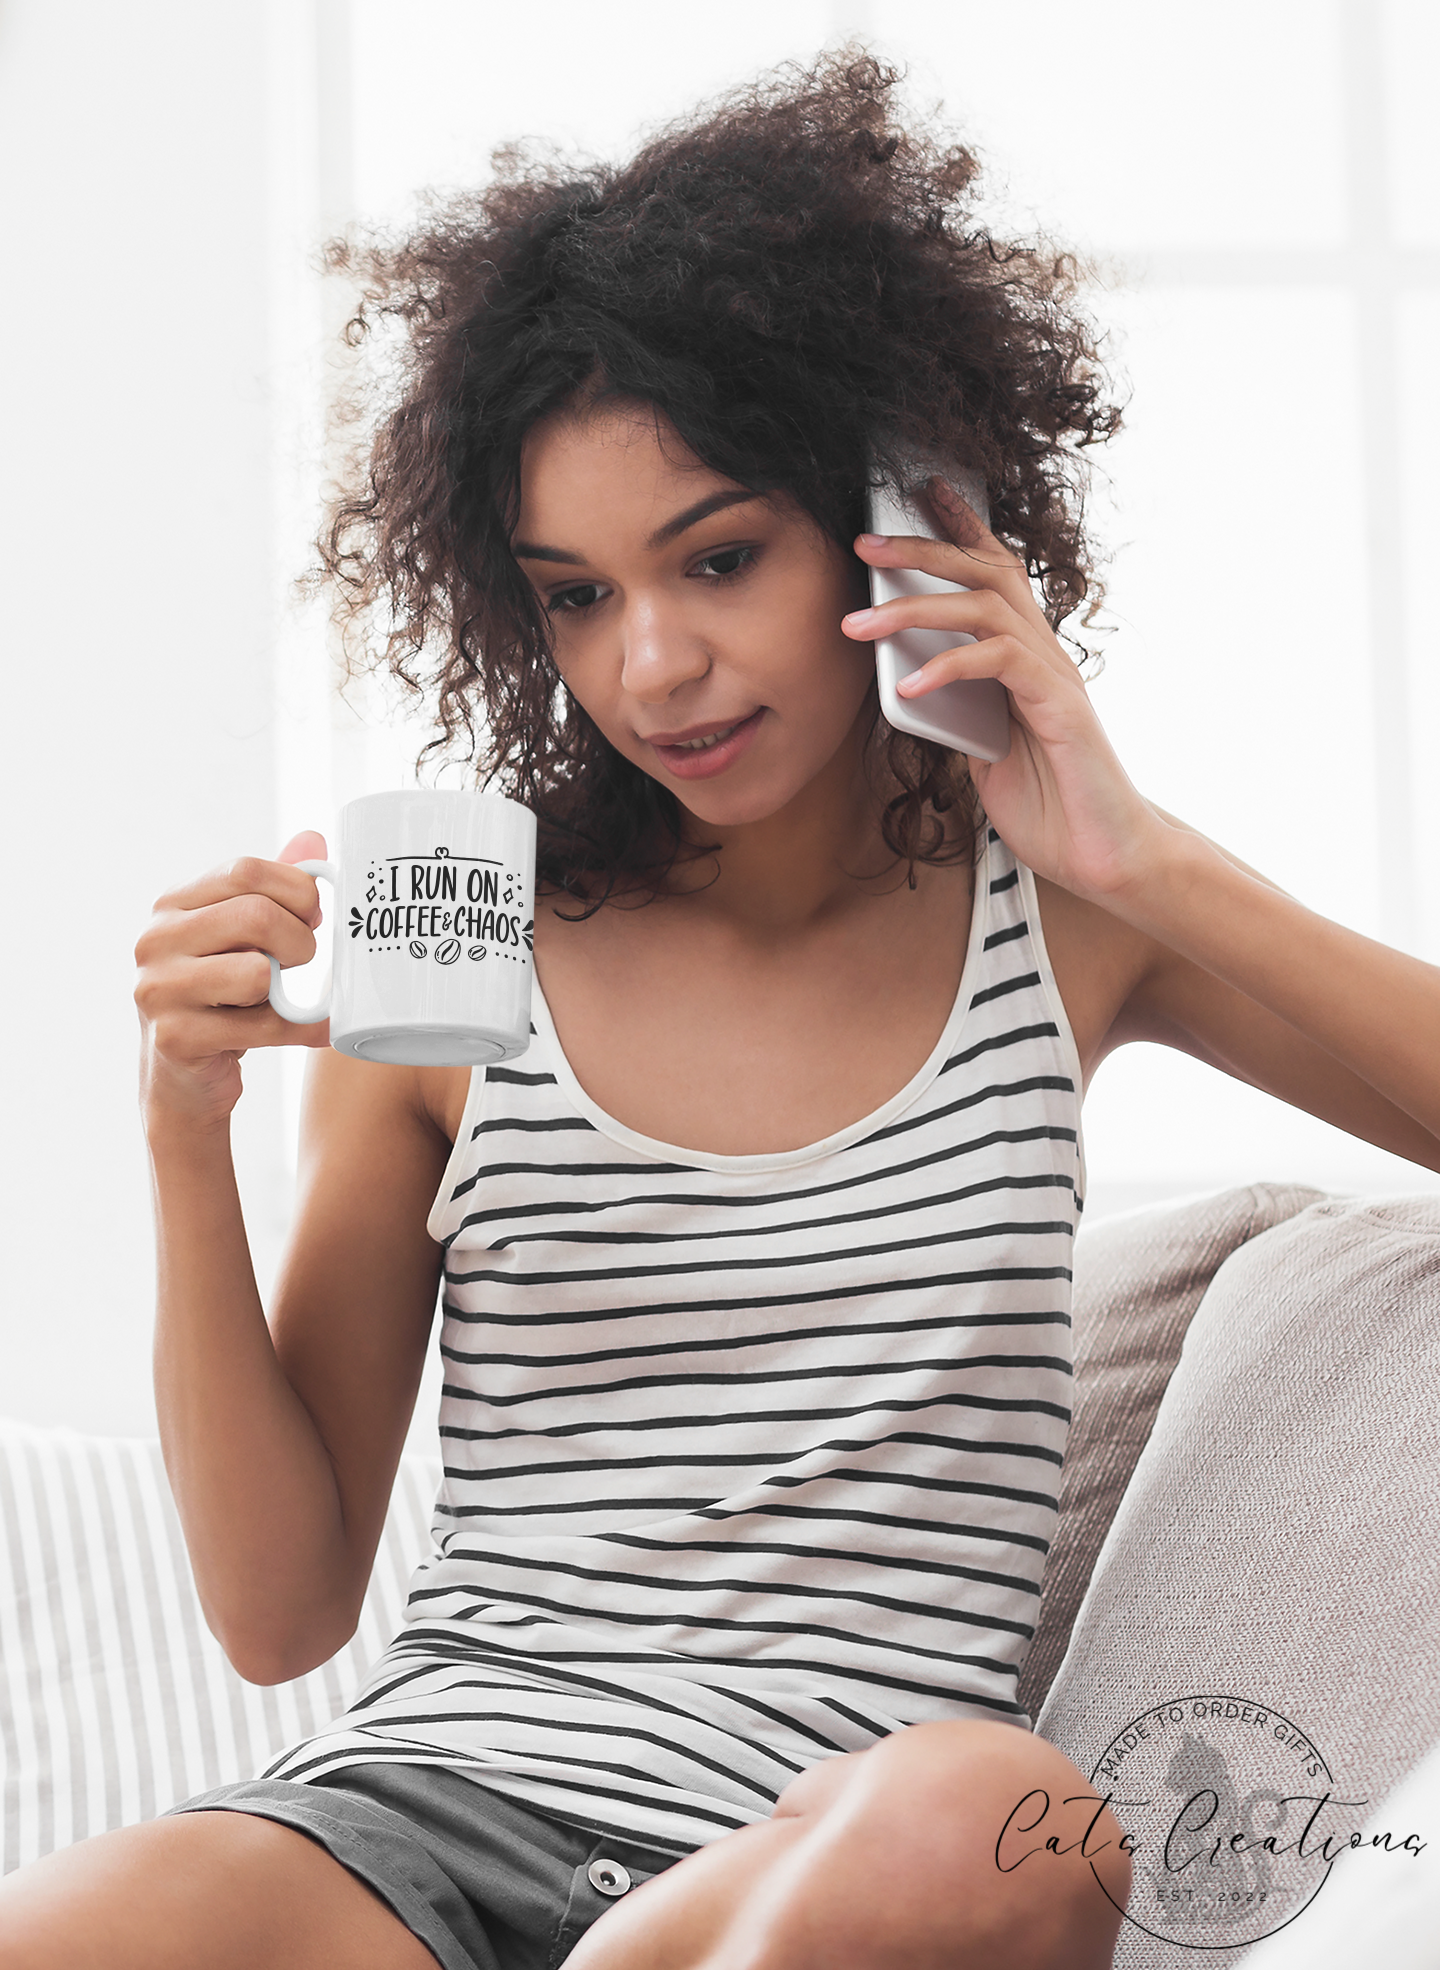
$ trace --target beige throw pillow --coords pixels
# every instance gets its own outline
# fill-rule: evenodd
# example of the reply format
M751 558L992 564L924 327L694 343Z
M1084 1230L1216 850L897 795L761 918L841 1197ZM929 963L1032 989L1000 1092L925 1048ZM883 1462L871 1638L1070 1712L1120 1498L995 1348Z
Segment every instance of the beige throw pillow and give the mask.
M1302 1187L1260 1183L1121 1214L1083 1228L1076 1245L1074 1312L1075 1381L1073 1419L1061 1485L1057 1531L1047 1565L1036 1635L1019 1683L1019 1701L1035 1717L1068 1645L1074 1619L1111 1520L1147 1440L1193 1315L1221 1263L1246 1242L1319 1200L1323 1193Z
M1151 1935L1127 1920L1115 1961L1120 1970L1234 1963L1277 1910L1307 1908L1296 1920L1324 1929L1324 1879L1298 1879L1300 1860L1247 1849L1247 1864L1268 1901L1233 1913L1198 1891L1221 1878L1205 1857L1187 1874L1164 1868L1163 1824L1175 1799L1193 1794L1197 1770L1220 1801L1216 1826L1279 1824L1280 1801L1326 1790L1354 1806L1329 1808L1328 1826L1358 1829L1440 1736L1440 1197L1323 1201L1245 1244L1223 1265L1197 1311L1148 1441L1117 1511L1037 1728L1088 1774L1129 1720L1153 1720L1148 1740L1125 1749L1119 1780L1152 1801L1161 1831L1137 1857L1130 1915L1167 1931L1191 1923L1185 1941ZM1410 1854L1341 1851L1333 1866L1352 1877L1411 1865ZM1236 1715L1194 1712L1195 1694L1238 1700ZM1321 1753L1329 1774L1307 1772L1291 1728ZM1194 1912L1170 1898L1195 1883ZM1264 1722L1240 1714L1249 1702Z

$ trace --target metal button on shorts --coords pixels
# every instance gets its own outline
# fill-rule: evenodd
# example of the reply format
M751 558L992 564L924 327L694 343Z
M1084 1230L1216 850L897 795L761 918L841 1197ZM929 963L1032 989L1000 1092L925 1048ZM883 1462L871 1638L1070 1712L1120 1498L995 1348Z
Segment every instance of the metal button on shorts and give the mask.
M617 1862L600 1856L591 1862L587 1870L588 1879L594 1888L605 1895L617 1897L627 1892L631 1886L631 1878L625 1867Z

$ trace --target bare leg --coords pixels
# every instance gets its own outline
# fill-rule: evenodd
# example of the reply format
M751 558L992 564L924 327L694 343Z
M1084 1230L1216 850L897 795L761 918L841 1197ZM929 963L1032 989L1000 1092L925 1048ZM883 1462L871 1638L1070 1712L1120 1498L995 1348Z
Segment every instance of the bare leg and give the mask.
M773 1820L727 1836L666 1870L607 1911L567 1958L567 1970L1105 1970L1111 1963L1129 1887L1129 1858L1120 1848L1121 1830L1075 1767L1054 1747L1008 1725L956 1721L913 1726L866 1752L829 1760L785 1789Z
M288 1827L248 1814L219 1810L169 1818L85 1840L0 1881L0 1962L6 1970L236 1970L435 1970L435 1958L376 1895L315 1842Z

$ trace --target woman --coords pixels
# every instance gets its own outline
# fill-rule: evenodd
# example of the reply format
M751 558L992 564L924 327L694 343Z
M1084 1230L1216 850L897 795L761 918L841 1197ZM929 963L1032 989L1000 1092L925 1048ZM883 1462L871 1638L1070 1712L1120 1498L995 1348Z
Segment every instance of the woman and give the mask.
M265 951L305 961L319 916L308 835L163 897L136 953L161 1255L157 1377L166 1455L209 1621L243 1674L275 1682L324 1661L352 1632L408 1423L444 1259L446 1481L405 1629L346 1718L254 1780L40 1863L0 1897L7 1965L576 1965L583 1969L1108 1964L1129 1882L1121 1829L1068 1760L1026 1730L1013 1695L1034 1612L1066 1422L1069 1250L1083 1186L1077 1111L1083 1079L1124 1040L1163 1039L1427 1167L1440 1167L1440 975L1307 912L1136 793L1107 744L1055 628L1090 595L1076 453L1115 428L1061 262L991 239L969 211L972 160L891 127L885 71L838 61L727 103L614 170L557 183L519 171L369 264L372 299L409 326L406 384L325 550L350 616L383 621L399 675L428 663L446 738L488 718L481 765L541 819L535 1044L517 1066L484 1074L356 1064L270 1012ZM268 1329L253 1283L227 1141L245 1048L312 1044L299 1212ZM1004 762L972 765L879 726L872 675L876 636L921 623L969 636L905 683L916 698L957 677L998 677L1011 696L1013 747ZM994 533L938 478L929 485L944 542L864 535L863 488L924 450L985 479ZM866 609L866 566L923 567L969 591Z

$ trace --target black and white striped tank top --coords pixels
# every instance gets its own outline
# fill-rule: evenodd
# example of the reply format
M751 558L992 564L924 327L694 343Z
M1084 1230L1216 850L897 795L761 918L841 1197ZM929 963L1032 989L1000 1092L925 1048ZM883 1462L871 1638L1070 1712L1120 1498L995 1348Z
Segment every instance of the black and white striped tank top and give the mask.
M570 1072L538 989L533 1046L514 1066L474 1070L465 1116L429 1224L445 1248L441 1433L444 1467L431 1556L414 1575L405 1626L347 1715L271 1767L277 1777L316 1779L342 1765L390 1758L448 1766L574 1823L684 1850L769 1814L782 1787L806 1766L927 1718L986 1717L1025 1723L1014 1694L1035 1618L1069 1416L1071 1248L1083 1185L1076 1053L1043 946L1032 878L990 831L982 848L966 963L951 1018L926 1064L884 1108L809 1148L743 1157L683 1150L636 1134L597 1109Z

